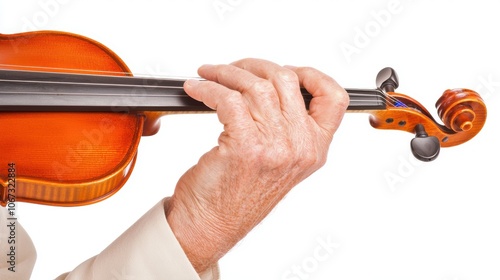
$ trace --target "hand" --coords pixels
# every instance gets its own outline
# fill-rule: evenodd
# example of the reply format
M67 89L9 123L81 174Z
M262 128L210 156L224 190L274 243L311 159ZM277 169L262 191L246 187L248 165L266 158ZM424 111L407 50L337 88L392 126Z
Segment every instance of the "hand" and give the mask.
M200 158L199 162L185 173L179 180L166 212L168 222L195 269L200 273L214 264L267 215L292 188L319 168L325 163L329 146L348 105L348 94L333 79L312 68L283 67L267 61L254 59L244 59L228 65L206 65L199 68L199 73L206 81L188 80L184 86L186 93L215 110L224 130L219 138L218 145ZM313 97L307 112L300 90L302 85Z

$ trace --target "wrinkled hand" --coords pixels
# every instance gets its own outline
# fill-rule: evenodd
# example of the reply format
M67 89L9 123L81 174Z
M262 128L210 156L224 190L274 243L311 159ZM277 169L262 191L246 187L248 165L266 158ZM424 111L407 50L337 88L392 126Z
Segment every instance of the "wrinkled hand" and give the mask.
M200 158L199 162L185 173L180 179L167 209L167 220L195 269L200 272L213 265L269 213L272 209L292 188L319 168L325 163L329 146L348 104L348 95L333 79L312 68L283 67L267 61L254 59L244 59L228 65L206 65L199 68L199 73L206 81L188 80L184 86L186 93L215 110L224 130L219 138L218 145ZM303 87L314 96L307 112L299 87Z

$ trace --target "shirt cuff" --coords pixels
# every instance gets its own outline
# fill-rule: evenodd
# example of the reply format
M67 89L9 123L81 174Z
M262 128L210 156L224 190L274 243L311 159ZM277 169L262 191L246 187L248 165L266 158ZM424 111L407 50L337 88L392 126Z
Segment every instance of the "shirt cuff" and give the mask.
M219 280L219 270L217 264L198 275L194 269L167 222L164 205L168 205L168 197L158 203L118 238L98 255L93 257L80 265L74 270L57 278L69 280L76 279L161 279L192 280Z

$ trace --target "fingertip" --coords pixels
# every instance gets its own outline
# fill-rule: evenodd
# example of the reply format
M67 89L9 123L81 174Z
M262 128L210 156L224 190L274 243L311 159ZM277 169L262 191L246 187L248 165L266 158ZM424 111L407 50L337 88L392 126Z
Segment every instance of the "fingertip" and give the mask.
M184 82L184 88L191 88L195 87L199 85L200 81L195 79L189 79Z
M211 64L204 64L198 68L198 74L202 77L206 77L211 70L212 72L215 67L215 65Z
M183 88L186 94L192 98L196 100L200 101L200 87L201 81L196 79L189 79L184 82Z

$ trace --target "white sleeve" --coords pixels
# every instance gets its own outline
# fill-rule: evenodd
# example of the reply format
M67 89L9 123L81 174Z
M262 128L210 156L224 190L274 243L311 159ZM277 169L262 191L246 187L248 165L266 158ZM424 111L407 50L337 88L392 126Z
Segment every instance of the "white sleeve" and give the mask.
M59 276L57 280L92 279L96 280L125 279L143 279L208 280L219 280L219 270L217 266L212 267L200 275L194 269L169 226L165 215L164 204L169 202L162 200L144 215L126 231L99 254L89 259L77 267L71 272Z
M0 206L0 279L5 280L29 280L37 257L36 251L32 241L28 234L17 220L8 215L8 210L4 207Z

